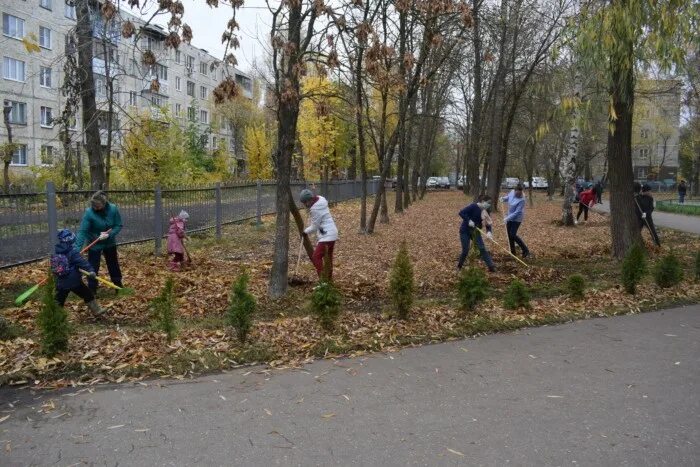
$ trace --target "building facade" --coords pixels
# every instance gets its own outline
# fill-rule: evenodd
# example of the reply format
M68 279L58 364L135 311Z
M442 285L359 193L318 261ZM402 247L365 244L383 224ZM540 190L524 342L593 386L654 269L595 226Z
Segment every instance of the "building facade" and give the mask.
M165 46L166 30L156 25L148 25L126 11L120 11L107 25L95 8L91 14L93 25L93 66L97 104L97 115L102 143L106 145L108 133L112 131L113 155L119 157L121 139L136 115L146 112L159 119L167 111L182 127L193 122L206 132L208 148L224 148L231 157L231 170L235 172L245 171L245 160L239 134L231 122L216 114L212 97L213 89L226 77L235 78L244 97L253 98L253 82L250 76L233 67L224 64L203 49L184 43L176 50ZM12 158L11 171L21 173L33 166L52 164L67 147L79 152L84 139L80 111L71 119L68 146L54 121L64 112L66 97L62 91L69 56L78 56L73 32L76 26L76 9L64 0L0 0L2 65L0 88L4 106L10 108L9 121L16 149ZM135 27L135 34L130 38L121 37L122 25L129 20ZM0 127L0 141L7 142L7 127L3 123ZM155 63L145 64L143 53L150 50ZM110 95L112 104L111 119L109 111Z

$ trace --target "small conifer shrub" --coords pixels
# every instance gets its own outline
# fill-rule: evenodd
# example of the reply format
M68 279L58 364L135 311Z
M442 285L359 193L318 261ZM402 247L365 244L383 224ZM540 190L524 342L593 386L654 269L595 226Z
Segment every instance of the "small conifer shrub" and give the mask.
M156 298L152 300L151 305L154 319L156 327L165 333L169 344L175 336L177 329L175 322L176 303L175 298L175 285L172 277L168 277L161 292Z
M507 309L530 308L530 293L524 282L518 279L514 279L506 290L504 297L504 305Z
M458 281L457 287L459 300L463 310L468 311L474 310L477 304L485 299L488 293L489 284L485 273L480 268L474 267L470 267L462 272Z
M44 288L41 309L37 317L37 323L41 333L42 352L50 358L68 349L69 331L68 315L64 308L59 305L55 299L55 285L53 273L49 272L49 278Z
M636 294L636 287L646 273L647 269L645 253L643 247L639 244L634 244L629 250L625 256L622 265L622 272L621 276L622 284L628 294Z
M570 297L577 300L583 299L585 290L585 280L583 276L579 274L574 274L568 278L567 283L567 287Z
M234 283L231 290L227 315L228 323L235 328L240 343L244 343L252 326L252 316L256 308L256 302L255 298L248 290L249 275L244 271Z
M662 288L668 288L679 284L683 279L683 271L679 259L671 252L660 260L654 267L654 278L657 285Z
M390 292L393 305L400 319L406 319L413 303L414 285L414 280L413 269L407 248L406 242L402 241L391 271L390 282Z

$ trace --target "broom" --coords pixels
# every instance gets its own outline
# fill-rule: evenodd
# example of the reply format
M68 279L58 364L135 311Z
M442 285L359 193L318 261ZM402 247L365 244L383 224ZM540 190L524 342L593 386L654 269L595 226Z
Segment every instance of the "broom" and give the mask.
M297 277L298 270L300 263L304 239L302 235L298 250L298 256L295 269L291 279L289 281L289 285L297 285L304 284L306 281Z

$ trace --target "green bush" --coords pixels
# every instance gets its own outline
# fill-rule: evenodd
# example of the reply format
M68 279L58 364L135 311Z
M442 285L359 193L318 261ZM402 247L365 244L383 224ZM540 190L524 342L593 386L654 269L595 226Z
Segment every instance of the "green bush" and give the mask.
M659 287L666 288L674 286L680 283L683 278L683 272L679 259L672 253L670 253L664 257L654 266L654 278L656 283Z
M176 305L175 298L175 285L172 277L168 277L160 294L151 302L152 312L152 316L155 322L155 326L166 334L168 343L170 343L176 334L177 330L175 322L175 309Z
M391 271L390 282L390 294L394 308L398 314L399 318L404 319L407 317L413 302L414 284L413 268L408 254L406 242L404 240L401 244Z
M339 292L331 282L325 281L321 281L314 287L311 298L311 309L318 319L322 327L327 330L332 330L336 320L340 312L341 296Z
M645 253L643 247L639 244L634 244L629 250L625 256L622 265L622 272L621 276L622 284L628 294L636 294L636 287L646 273L647 271L647 267Z
M4 316L0 315L0 341L6 340L8 341L13 339L21 335L24 331L22 327L14 324L7 320Z
M244 343L252 325L252 316L256 308L256 301L254 297L248 290L249 275L245 272L241 274L233 285L230 296L227 317L229 324L235 328L239 341Z
M485 299L488 292L489 284L486 275L480 268L475 267L471 267L464 270L461 274L457 285L459 298L461 305L464 310L473 310L477 304Z
M518 279L514 279L506 290L504 297L504 305L507 309L530 308L530 293L524 282Z
M695 279L696 281L700 281L700 251L698 251L695 256Z
M43 290L42 306L37 318L37 323L41 333L41 338L42 350L45 355L52 357L58 353L67 350L68 346L69 330L68 315L64 308L58 305L55 299L55 285L53 273L49 272L49 278Z
M585 280L583 276L579 274L576 274L569 277L567 283L567 287L570 297L578 300L584 298L585 286Z

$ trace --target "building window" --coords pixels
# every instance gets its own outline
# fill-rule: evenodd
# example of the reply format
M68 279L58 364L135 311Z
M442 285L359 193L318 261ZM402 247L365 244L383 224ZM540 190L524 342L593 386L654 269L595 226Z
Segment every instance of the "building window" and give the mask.
M53 165L54 150L53 146L43 145L41 147L41 151L40 155L41 159L41 164L46 165Z
M641 158L647 158L649 155L649 149L647 148L641 148L639 152Z
M51 88L52 84L52 71L50 67L42 67L44 66L40 67L40 86L48 88Z
M23 61L8 57L4 57L3 64L3 77L6 79L23 82L25 81L25 62Z
M208 124L208 111L204 110L200 110L200 119L201 123Z
M24 144L18 144L15 149L12 156L11 165L15 165L26 166L27 164L27 146Z
M637 167L637 179L643 180L647 178L647 171L646 167Z
M207 63L203 62L201 62L199 68L200 73L204 75L207 75L207 70L208 68Z
M191 121L195 121L195 111L194 107L189 107L187 108L188 120Z
M217 148L217 138L218 137L214 136L212 138L212 147L215 151Z
M75 20L76 18L76 8L74 4L69 4L69 0L65 0L64 12L64 16L67 18Z
M40 7L50 10L52 9L51 0L40 0Z
M191 73L193 71L194 67L194 57L189 55L186 56L185 66L187 70Z
M12 38L21 39L25 37L24 30L25 22L23 19L7 14L3 14L3 34Z
M104 77L101 77L95 76L94 80L96 97L101 98L106 98L106 82Z
M181 62L181 52L178 50L176 50L175 53L175 62L178 64L182 63Z
M202 99L206 99L207 97L207 88L204 86L200 86L200 98Z
M129 105L132 106L137 106L137 92L133 91L130 91L129 94Z
M643 129L640 131L640 135L642 139L648 139L649 137L649 130L647 129Z
M177 91L181 91L181 79L180 77L176 77L175 80L175 87Z
M168 68L160 64L156 64L155 67L155 73L160 81L163 82L167 82L168 79L167 74Z
M11 110L9 116L10 123L15 124L20 124L25 125L27 122L26 107L26 103L13 101L5 101L3 106L7 106L11 107Z
M187 82L187 95L193 97L195 96L195 86L194 82L188 81Z
M52 110L50 107L41 106L41 118L40 122L41 126L47 128L51 128L53 127L53 123Z
M40 26L39 29L39 45L44 48L48 49L52 49L51 33L51 29Z
M177 103L175 105L175 116L180 117L181 115L181 104Z

